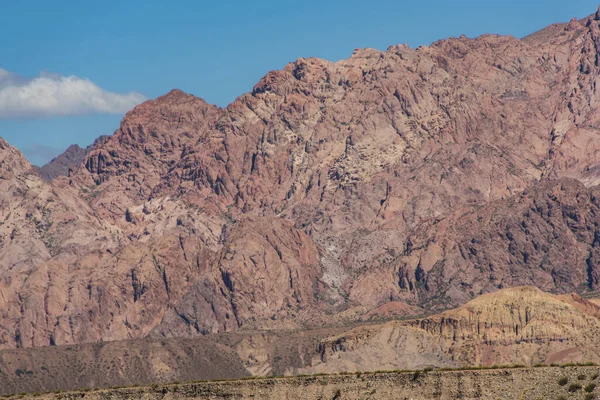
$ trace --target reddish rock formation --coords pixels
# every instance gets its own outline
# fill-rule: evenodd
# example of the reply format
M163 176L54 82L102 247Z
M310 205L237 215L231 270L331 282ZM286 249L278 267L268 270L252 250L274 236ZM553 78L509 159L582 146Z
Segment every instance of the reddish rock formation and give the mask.
M475 39L453 38L415 49L400 45L383 50L357 49L350 58L335 63L317 59L299 59L279 71L270 71L254 88L223 109L177 90L141 105L127 114L115 134L97 141L70 175L44 183L15 149L0 141L0 347L37 346L153 336L185 336L227 331L246 326L304 326L350 309L372 310L389 302L406 302L415 308L439 309L462 304L478 295L509 286L532 285L557 293L593 290L598 286L597 199L600 165L598 96L600 28L595 16L554 25L521 40L489 34Z
M562 292L597 290L599 270L598 255L600 217L599 187L586 188L581 182L569 179L538 183L520 194L504 200L495 201L471 213L458 212L450 215L444 220L426 225L409 238L412 247L391 264L398 267L397 274L401 290L399 294L431 307L446 307L450 304L459 304L475 296L502 288L525 284L534 285L544 290ZM390 268L390 275L397 272Z

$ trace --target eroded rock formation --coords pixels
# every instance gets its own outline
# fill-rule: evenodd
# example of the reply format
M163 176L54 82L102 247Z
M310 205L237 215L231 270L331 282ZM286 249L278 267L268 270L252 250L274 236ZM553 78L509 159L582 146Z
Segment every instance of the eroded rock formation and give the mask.
M298 328L365 318L395 307L406 317L464 304L476 296L507 287L533 285L554 293L595 291L598 285L598 192L600 156L598 96L600 25L594 15L564 24L556 24L523 39L488 34L475 39L452 38L414 49L399 45L383 50L357 49L350 58L335 63L317 59L298 59L279 71L271 71L250 91L223 109L178 90L140 105L126 115L115 134L97 140L67 175L44 182L23 157L2 140L0 146L0 349L162 336L196 336L251 327Z

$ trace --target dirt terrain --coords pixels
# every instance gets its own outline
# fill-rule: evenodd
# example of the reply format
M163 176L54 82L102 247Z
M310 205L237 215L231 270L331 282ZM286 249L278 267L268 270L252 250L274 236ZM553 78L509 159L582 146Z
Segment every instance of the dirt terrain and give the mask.
M157 385L150 387L53 394L24 398L53 399L148 399L270 399L274 400L293 399L327 399L362 399L395 400L399 399L430 400L468 399L521 400L582 399L590 391L590 399L595 397L600 367L547 367L545 368L480 370L476 371L411 372L362 374L285 378L170 385Z

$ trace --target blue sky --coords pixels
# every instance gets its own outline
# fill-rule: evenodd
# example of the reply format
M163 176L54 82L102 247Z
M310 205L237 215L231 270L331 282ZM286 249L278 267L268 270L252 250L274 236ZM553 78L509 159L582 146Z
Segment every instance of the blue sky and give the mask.
M1 3L0 8L0 135L23 151L33 163L42 164L71 144L89 145L100 134L112 134L126 110L145 98L154 98L176 87L223 107L250 88L269 70L282 68L286 63L301 57L313 56L335 60L349 57L355 48L370 47L384 49L393 44L405 43L414 47L447 37L465 34L472 37L485 33L510 34L519 38L552 23L589 15L598 8L598 0L507 0L501 1L465 0L381 1L333 0L274 1L270 0L203 1L199 0L141 1L22 0ZM18 87L18 91L7 91L10 85Z

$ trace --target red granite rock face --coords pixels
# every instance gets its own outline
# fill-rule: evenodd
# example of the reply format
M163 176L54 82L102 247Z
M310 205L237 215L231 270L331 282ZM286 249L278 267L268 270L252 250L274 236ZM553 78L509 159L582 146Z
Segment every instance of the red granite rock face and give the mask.
M270 71L254 88L223 109L177 90L129 111L114 135L96 141L79 167L47 184L29 173L26 160L0 164L4 179L1 271L3 347L92 341L149 336L190 336L254 326L305 323L348 308L363 307L360 316L389 302L436 309L461 304L477 295L509 286L532 285L558 293L595 289L599 280L596 236L596 190L600 175L598 66L599 24L595 16L554 25L521 40L489 34L475 39L453 38L415 49L400 45L383 50L357 49L350 58L335 63L317 59L299 59L279 71ZM15 151L0 143L2 158L14 157ZM17 227L25 234L17 241L8 226Z

